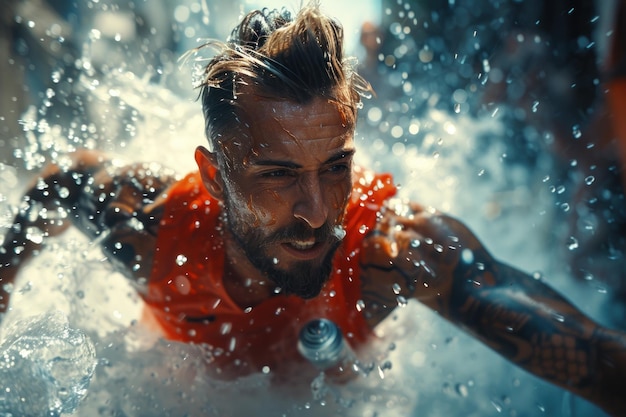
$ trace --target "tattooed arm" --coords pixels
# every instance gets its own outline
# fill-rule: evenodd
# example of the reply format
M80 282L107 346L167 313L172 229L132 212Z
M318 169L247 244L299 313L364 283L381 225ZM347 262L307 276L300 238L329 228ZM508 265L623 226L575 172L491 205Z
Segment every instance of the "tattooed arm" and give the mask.
M174 180L174 176L156 164L136 164L125 166L117 166L101 154L93 151L83 150L72 154L59 164L53 164L46 167L23 197L13 224L4 237L0 251L0 313L6 311L9 304L10 288L23 264L41 249L47 237L61 233L72 223L90 238L98 239L105 253L111 261L136 282L149 277L156 236L162 208L161 196Z
M363 296L366 302L370 325L375 326L398 304L397 297L415 298L436 311L443 317L461 327L509 360L537 376L585 398L614 415L626 415L626 397L620 388L626 375L626 335L602 327L587 317L567 300L541 281L494 259L467 227L453 218L424 210L419 205L399 206L397 211L388 210L375 231L366 239L362 261Z

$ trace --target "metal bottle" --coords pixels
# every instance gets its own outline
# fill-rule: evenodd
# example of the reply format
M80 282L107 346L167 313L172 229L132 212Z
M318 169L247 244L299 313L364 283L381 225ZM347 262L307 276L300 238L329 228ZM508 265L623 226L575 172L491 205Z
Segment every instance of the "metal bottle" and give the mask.
M298 343L298 349L302 356L320 370L328 374L349 374L355 372L355 357L349 346L345 341L341 332L337 325L328 319L320 318L308 322L300 331Z

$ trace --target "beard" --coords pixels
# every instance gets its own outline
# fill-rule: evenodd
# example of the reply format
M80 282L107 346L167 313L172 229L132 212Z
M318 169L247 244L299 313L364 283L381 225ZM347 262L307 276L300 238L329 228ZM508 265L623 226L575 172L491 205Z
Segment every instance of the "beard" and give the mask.
M253 226L254 222L248 222L244 220L236 221L234 216L228 216L232 213L233 203L227 195L224 200L227 228L252 265L262 273L282 290L286 295L295 295L308 300L318 295L330 276L334 254L342 242L334 231L335 225L328 222L318 229L312 229L305 223L301 221L275 231L270 234L264 234L262 228ZM321 262L316 260L292 262L290 266L285 269L281 268L280 261L275 257L267 253L267 248L273 244L278 244L291 240L307 240L312 238L319 243L328 243L329 249Z

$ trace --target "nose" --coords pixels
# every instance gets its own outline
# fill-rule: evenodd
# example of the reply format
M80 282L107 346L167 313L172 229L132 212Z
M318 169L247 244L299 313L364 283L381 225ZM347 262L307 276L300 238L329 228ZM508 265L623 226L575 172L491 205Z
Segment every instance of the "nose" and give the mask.
M316 229L322 227L327 220L329 212L324 196L324 192L317 173L306 173L301 175L298 182L298 197L293 208L293 216L307 223L311 228Z

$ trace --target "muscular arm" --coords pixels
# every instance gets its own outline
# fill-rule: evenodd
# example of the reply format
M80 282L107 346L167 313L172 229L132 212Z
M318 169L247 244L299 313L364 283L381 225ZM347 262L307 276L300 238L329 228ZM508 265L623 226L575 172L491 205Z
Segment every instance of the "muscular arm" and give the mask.
M626 400L621 391L621 381L626 375L626 336L602 327L588 318L563 297L541 281L494 259L477 239L463 224L449 217L424 211L414 204L409 215L387 212L376 231L366 241L362 264L364 297L368 306L370 325L378 324L398 303L397 297L415 298L435 310L443 317L461 327L509 360L537 376L590 400L608 412L617 415L626 414Z
M24 195L13 225L6 234L0 250L0 312L4 312L8 307L10 293L9 289L22 265L41 249L47 237L57 235L72 223L91 238L98 239L105 253L125 274L140 284L149 274L162 205L161 196L174 180L174 176L156 164L136 164L118 167L102 155L92 151L79 151L69 156L64 166L52 165L45 168L35 182Z

